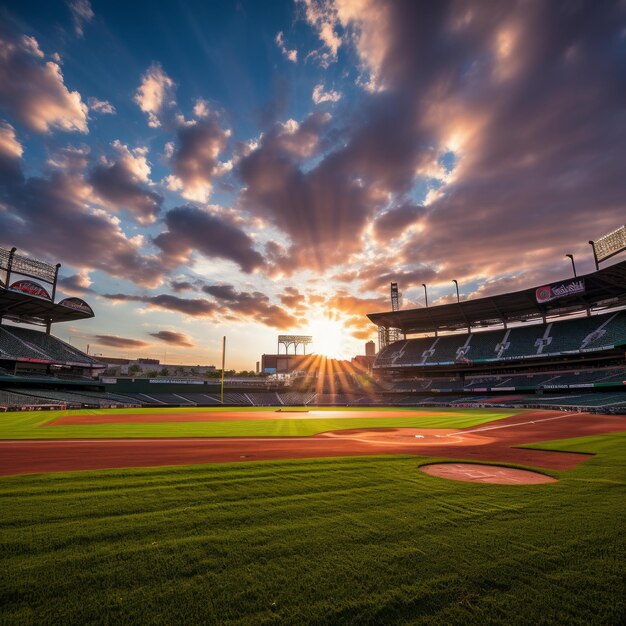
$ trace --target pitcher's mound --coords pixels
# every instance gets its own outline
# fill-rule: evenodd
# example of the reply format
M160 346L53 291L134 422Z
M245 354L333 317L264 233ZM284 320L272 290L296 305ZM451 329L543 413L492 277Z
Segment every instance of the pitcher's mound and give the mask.
M430 475L458 481L505 484L539 484L556 482L556 478L532 471L499 466L464 463L439 463L421 466L419 469L423 472Z

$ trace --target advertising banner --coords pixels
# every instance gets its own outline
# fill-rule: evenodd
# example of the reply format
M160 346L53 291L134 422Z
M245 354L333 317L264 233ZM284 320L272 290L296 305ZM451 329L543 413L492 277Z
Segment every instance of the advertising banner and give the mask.
M585 293L585 281L581 278L575 278L569 280L551 284L536 289L536 297L537 303L542 304L558 299L575 295L580 295Z
M47 290L37 283L29 280L20 280L13 283L10 288L16 291L19 291L26 294L43 298L50 300L51 298Z
M199 385L203 385L205 381L202 380L192 379L166 378L159 378L155 379L149 379L149 384L182 384Z
M79 298L75 297L71 297L63 300L59 302L59 305L74 309L87 314L94 315L93 311L89 305L83 300Z

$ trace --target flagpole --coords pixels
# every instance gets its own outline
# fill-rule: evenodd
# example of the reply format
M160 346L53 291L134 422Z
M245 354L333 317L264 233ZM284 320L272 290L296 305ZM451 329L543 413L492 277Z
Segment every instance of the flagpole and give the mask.
M222 362L221 385L221 403L224 404L224 384L225 362L226 340L225 335L223 338L222 358Z

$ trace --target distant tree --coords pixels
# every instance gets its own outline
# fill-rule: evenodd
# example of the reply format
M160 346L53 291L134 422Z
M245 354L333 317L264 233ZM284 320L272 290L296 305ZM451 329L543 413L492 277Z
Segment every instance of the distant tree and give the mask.
M170 376L170 373L168 369L167 368L163 368L159 371L158 375L161 376L166 377Z
M137 364L132 364L128 369L128 373L130 376L134 376L138 374L142 371L142 368Z

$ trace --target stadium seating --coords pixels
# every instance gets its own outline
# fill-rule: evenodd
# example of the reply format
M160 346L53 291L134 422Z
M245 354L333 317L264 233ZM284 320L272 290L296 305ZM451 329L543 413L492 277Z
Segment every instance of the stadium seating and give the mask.
M41 397L30 395L27 393L16 393L12 391L4 390L0 390L0 407L38 406L53 405L61 406L66 403L57 400L47 399Z
M432 366L432 365L469 364L477 362L494 362L589 352L626 345L626 311L616 312L555 322L487 331L434 337L425 337L395 342L380 351L374 364L374 368Z
M197 405L213 405L220 404L219 398L213 395L200 393L186 393L178 393L178 395Z
M251 401L255 406L278 406L282 404L281 400L276 392L246 392L245 396L246 395Z
M316 394L313 392L296 392L293 391L289 392L281 392L278 394L281 400L283 405L288 406L298 406L307 404L313 399Z
M0 331L0 357L5 358L30 358L50 361L56 363L70 363L90 367L98 365L98 361L57 338L29 328L13 326L1 326Z

